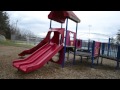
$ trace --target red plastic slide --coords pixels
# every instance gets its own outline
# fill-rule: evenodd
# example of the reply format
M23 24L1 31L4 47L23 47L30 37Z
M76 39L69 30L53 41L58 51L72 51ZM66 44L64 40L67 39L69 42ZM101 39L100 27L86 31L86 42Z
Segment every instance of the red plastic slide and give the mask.
M39 49L30 56L24 60L15 61L13 62L13 66L26 73L39 69L41 67L51 59L56 53L60 51L63 47L62 45L60 46L54 43L50 43L48 44L47 44L43 47Z
M57 28L50 30L47 35L45 39L39 44L35 47L34 47L31 49L27 51L23 51L20 55L21 56L23 56L27 54L31 54L31 55L24 59L21 59L13 61L13 66L17 68L17 69L26 73L31 72L40 68L46 63L51 60L52 60L51 58L57 53L60 51L61 53L62 51L60 50L63 50L63 46L64 32L64 28L60 29L62 28ZM54 35L52 39L50 39L51 32L54 32ZM62 58L60 58L60 62L62 62ZM61 34L61 39L59 39L59 38ZM63 42L60 42L61 41Z
M50 48L48 43L46 44L34 52L33 54L26 58L22 60L21 59L14 61L13 62L13 66L16 66L14 67L19 68L19 66L27 63L31 63L35 60L33 59L36 59L40 56L45 53L47 49L49 49ZM45 47L46 49L46 50L44 49ZM41 52L43 53L40 53Z

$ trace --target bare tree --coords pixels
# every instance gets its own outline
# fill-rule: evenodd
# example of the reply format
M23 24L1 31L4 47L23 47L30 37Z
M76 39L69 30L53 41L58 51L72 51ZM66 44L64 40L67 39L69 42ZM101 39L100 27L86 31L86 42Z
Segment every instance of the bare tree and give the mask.
M10 35L9 22L9 15L4 11L0 11L0 34L4 35L7 39L10 39L11 35L10 37L11 33Z
M117 33L117 44L120 44L120 28Z
M110 38L110 42L111 44L115 44L115 40L112 36L112 38Z
M26 36L31 37L35 37L34 33L33 32L29 30L23 29L22 31L21 29L21 34L26 37Z

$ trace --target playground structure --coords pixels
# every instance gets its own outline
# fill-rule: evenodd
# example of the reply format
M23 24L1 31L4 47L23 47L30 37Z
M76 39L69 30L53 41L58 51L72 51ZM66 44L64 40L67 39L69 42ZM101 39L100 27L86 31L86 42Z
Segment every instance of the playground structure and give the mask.
M100 54L100 49L101 43L96 41L88 42L83 41L85 40L81 40L77 39L76 41L77 41L75 53L76 56L80 56L81 58L80 59L82 63L82 57L87 57L87 61L89 59L91 59L91 67L93 67L94 63L94 59L97 59L97 63L98 65L98 61ZM73 55L74 54L73 50L68 47L69 49L68 50L68 59L69 57L69 53L70 51ZM71 47L71 48L75 48L73 47Z
M97 65L98 63L99 57L101 53L100 54L101 44L102 46L104 45L99 42L95 41L89 42L83 42L83 40L77 39L77 33L78 23L80 23L80 19L71 11L51 11L48 17L50 20L50 28L44 40L42 40L39 44L32 48L28 50L25 50L19 54L17 55L22 56L32 54L26 58L22 59L20 59L13 61L13 66L19 70L24 72L27 73L34 71L40 68L46 64L46 63L50 61L59 64L63 66L61 67L64 67L66 58L65 55L67 51L68 53L68 60L70 51L74 56L73 60L73 64L75 64L75 57L76 55L81 57L81 63L82 61L82 57L86 57L91 59L91 67L93 67L94 63L94 59L98 58L97 59ZM68 18L76 23L76 32L71 32L73 31L68 30ZM52 20L56 21L57 22L61 23L61 28L52 28ZM120 59L120 47L118 47L119 54L118 52L117 55L117 67L119 67L118 59ZM63 22L64 24L66 19L66 28L63 28L62 26ZM58 60L54 60L53 56L57 56L58 58ZM87 45L87 49L83 48L84 46L85 43ZM52 38L51 37L50 39L52 31L54 34ZM103 56L103 52L104 48L103 47L102 49L102 54ZM72 40L71 37L71 33L72 35Z
M98 61L100 53L99 54L100 50L100 47L101 43L99 42L93 41L92 44L92 48L91 46L92 50L90 51L89 49L90 45L89 47L90 42L88 45L88 52L82 52L84 51L81 52L79 51L75 54L81 57L81 63L82 61L82 57L86 57L88 58L86 59L91 58L92 62L91 67L93 67L95 57L96 59L97 57L97 63L98 65Z
M48 16L49 20L50 18L50 30L49 30L47 35L45 39L40 43L36 46L28 50L26 50L20 53L19 56L24 56L30 54L31 54L31 55L24 59L21 59L13 61L13 66L17 68L17 69L26 73L31 72L40 68L46 63L49 61L55 62L52 59L52 58L56 53L60 53L59 56L59 60L56 62L54 63L62 64L62 67L64 67L64 65L66 49L67 32L68 20L69 19L74 20L72 21L76 22L76 37L77 35L77 28L78 24L80 21L80 20L73 12L69 11L51 11L49 15ZM52 20L56 21L60 23L61 23L61 28L53 28L51 27L52 21ZM67 18L66 24L66 31L65 42L64 39L64 35L65 29L63 28L62 27L62 23L64 23ZM54 36L51 38L50 39L51 32L54 32ZM75 51L76 49L76 42L74 42L75 44ZM63 44L64 41L64 46ZM75 56L75 53L74 54Z
M119 69L120 57L120 45L111 44L109 39L108 43L101 43L100 47L97 49L99 49L99 53L97 59L97 66L99 62L99 57L101 57L101 64L103 64L103 58L107 58L105 59L116 61L116 67L114 68ZM79 57L80 55L81 57L80 61L81 60L82 63L82 55L83 56L87 57L87 60L89 56L91 56L91 54L89 54L89 52L97 51L92 48L92 47L96 48L92 45L94 45L94 43L93 44L90 42L86 42L88 41L81 40L81 48L77 51L83 51L79 54L81 55L78 54ZM87 53L83 53L86 52L87 52ZM95 41L91 41L93 42ZM75 54L77 55L77 53ZM92 58L91 59L92 61Z

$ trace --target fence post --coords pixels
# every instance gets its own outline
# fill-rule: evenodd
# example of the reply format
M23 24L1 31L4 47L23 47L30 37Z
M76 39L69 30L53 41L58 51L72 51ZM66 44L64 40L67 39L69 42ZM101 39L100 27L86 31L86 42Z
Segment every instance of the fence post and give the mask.
M88 41L88 51L90 51L90 38Z
M109 56L110 44L110 39L109 37L108 48L107 56Z
M105 47L105 43L102 43L102 50L101 61L101 65L103 60L102 56L104 53Z
M95 41L93 41L92 48L92 58L91 56L92 63L91 67L93 67L94 61L94 53L95 45Z
M119 64L120 56L120 44L118 47L117 58L117 68L116 66L117 70L119 68Z

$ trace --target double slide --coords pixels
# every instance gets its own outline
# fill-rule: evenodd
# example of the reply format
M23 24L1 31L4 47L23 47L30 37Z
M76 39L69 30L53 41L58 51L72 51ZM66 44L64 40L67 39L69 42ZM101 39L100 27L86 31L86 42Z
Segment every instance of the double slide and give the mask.
M58 42L62 40L63 42L64 37L63 39L64 35L64 29L58 28L59 29L55 28L57 29L53 29L49 31L44 40L43 40L36 46L28 50L25 50L19 54L17 55L22 56L24 56L30 54L29 56L23 59L20 59L13 61L13 66L19 70L23 72L28 73L36 70L40 68L46 64L47 62L51 60L54 55L63 49L63 45L62 43L64 42L60 43ZM54 36L50 39L51 32L54 32ZM62 37L59 41L59 36L62 35Z
M26 73L36 70L40 68L52 58L56 53L60 51L63 47L62 45L60 46L55 43L49 42L51 43L47 43L33 53L28 57L22 60L17 60L13 62L13 66Z

